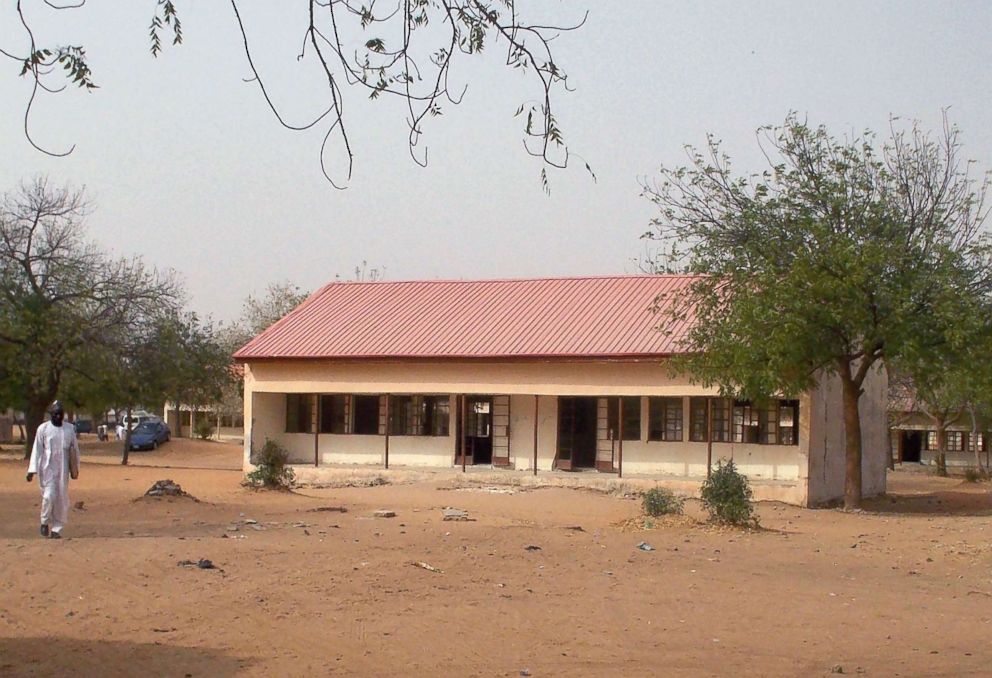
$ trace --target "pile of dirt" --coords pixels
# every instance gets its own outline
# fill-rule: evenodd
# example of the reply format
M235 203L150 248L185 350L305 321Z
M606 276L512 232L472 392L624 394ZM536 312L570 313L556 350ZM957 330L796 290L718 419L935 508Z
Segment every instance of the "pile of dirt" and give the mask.
M195 497L184 491L179 484L170 479L156 481L146 492L142 498L155 497L178 497L190 499L194 501L198 501Z

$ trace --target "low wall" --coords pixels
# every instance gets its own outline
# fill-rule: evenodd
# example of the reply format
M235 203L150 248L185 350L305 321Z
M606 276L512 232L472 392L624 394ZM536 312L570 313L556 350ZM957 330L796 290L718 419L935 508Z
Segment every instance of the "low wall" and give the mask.
M563 471L539 472L536 476L530 471L520 471L472 467L464 474L457 468L432 469L407 467L386 469L370 466L347 466L319 467L301 465L293 467L297 484L308 486L361 485L382 480L392 483L404 483L449 480L454 483L468 482L480 484L514 487L564 487L589 488L614 492L642 492L655 487L663 487L683 496L698 498L703 478L665 477L629 477L617 478L616 474L589 472L576 473ZM805 484L800 482L754 480L751 484L754 501L774 501L803 506L806 494Z

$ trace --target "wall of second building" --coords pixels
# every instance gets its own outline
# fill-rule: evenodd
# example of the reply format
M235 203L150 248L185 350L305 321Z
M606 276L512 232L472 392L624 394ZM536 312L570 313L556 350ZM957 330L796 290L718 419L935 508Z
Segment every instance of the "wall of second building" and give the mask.
M901 413L898 418L898 425L890 429L891 454L894 462L899 462L903 435L907 432L918 432L922 437L919 463L926 465L935 465L937 450L927 448L927 437L929 433L936 432L936 426L930 417L920 412ZM960 450L945 450L947 466L957 468L972 468L976 467L975 451L970 417L966 416L947 426L947 432L962 433L965 448ZM986 439L988 432L978 431L979 439L979 454L983 464L988 464L992 456Z

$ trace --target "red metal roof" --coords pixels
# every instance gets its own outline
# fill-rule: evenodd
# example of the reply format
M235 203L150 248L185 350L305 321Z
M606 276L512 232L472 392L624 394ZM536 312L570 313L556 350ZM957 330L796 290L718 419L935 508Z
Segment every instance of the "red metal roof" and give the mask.
M263 359L399 359L626 358L660 356L684 352L680 345L686 323L670 328L671 335L657 329L665 318L651 310L658 295L686 287L694 278L683 275L651 275L499 280L330 283L314 293L306 301L236 352L234 358L242 362Z

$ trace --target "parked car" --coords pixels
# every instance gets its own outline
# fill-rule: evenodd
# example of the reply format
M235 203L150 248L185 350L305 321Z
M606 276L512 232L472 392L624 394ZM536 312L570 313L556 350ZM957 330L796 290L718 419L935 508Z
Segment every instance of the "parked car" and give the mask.
M155 449L161 444L169 441L171 436L169 429L161 419L156 418L139 423L131 433L130 444L130 450Z
M74 422L75 430L77 434L84 433L93 433L93 424L92 420L86 419L79 419Z
M160 419L144 410L136 410L131 413L130 417L123 413L118 421L125 426L133 430L142 423L147 421Z

